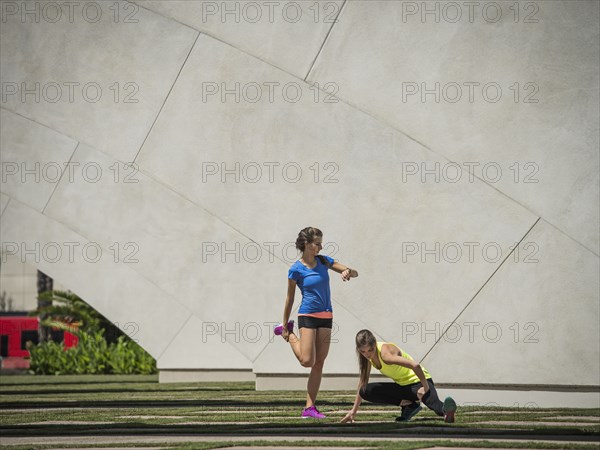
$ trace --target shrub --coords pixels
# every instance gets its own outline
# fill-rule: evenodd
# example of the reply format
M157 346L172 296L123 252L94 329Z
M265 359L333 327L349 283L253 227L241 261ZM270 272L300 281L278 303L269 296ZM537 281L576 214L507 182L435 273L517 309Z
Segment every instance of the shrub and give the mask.
M116 343L110 345L107 362L112 373L117 374L151 374L156 373L156 361L142 348L135 342L124 336L120 336Z
M120 336L116 343L107 344L104 335L104 329L91 332L81 331L77 333L79 341L77 346L66 349L60 344L52 341L48 341L35 345L29 345L28 349L30 353L30 370L36 374L151 374L156 373L156 361L143 349L135 342L125 336Z
M65 350L62 344L48 340L35 345L28 343L28 349L30 353L30 370L37 374L152 374L157 372L155 360L147 352L83 300L71 292L57 291L47 291L39 295L45 302L45 306L39 308L31 315L39 315L42 327L49 327L69 332L78 336L78 345Z

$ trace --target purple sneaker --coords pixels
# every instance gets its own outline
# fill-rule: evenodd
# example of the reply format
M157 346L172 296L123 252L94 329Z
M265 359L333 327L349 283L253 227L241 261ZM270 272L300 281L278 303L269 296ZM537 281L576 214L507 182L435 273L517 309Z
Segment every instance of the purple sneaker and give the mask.
M319 412L317 408L313 405L308 408L303 409L301 418L302 416L303 420L305 418L324 419L326 416L320 412Z
M278 324L278 325L274 327L274 334L277 335L281 335L283 330L283 326L282 324ZM291 332L293 331L294 327L294 321L292 320L288 322L287 327L288 331Z

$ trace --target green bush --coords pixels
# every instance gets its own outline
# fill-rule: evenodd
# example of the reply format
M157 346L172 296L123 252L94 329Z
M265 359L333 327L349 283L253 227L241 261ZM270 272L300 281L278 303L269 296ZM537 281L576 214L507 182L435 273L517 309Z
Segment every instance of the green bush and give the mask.
M155 359L115 325L111 323L83 300L71 292L57 291L46 291L39 296L45 305L30 314L39 316L41 326L69 332L78 336L79 340L77 346L66 349L60 344L50 340L41 342L37 345L27 344L30 355L30 370L37 374L153 374L157 372Z
M29 345L28 349L30 353L30 370L37 374L151 374L156 373L156 361L134 341L124 336L120 336L116 343L107 344L104 335L104 330L97 330L91 332L81 331L77 333L79 341L77 346L65 349L62 344L51 341L44 342L37 345Z
M63 348L63 344L50 341L45 342L45 343L37 345L32 345L30 341L28 344L28 348L30 355L30 370L37 374L51 374L70 373L67 354Z
M135 342L124 336L120 336L116 343L110 345L108 352L108 358L107 363L112 373L117 374L152 374L157 372L156 367L156 361L142 348Z

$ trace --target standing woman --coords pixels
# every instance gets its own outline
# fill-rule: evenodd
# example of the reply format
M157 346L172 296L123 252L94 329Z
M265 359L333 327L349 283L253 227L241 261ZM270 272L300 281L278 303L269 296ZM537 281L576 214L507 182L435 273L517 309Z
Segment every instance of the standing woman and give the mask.
M360 377L358 391L353 407L341 421L346 422L354 422L354 418L363 399L374 403L387 404L401 406L401 415L395 420L401 422L408 421L421 410L420 400L439 416L443 416L446 423L453 423L455 419L456 403L451 397L447 397L442 404L439 398L434 383L426 369L413 360L411 356L392 343L378 342L372 332L368 330L360 330L356 336L356 348L359 360ZM368 383L371 366L375 367L384 375L391 378L393 382Z
M307 386L307 395L306 406L301 413L303 418L315 418L320 419L325 417L315 406L316 399L322 378L323 366L329 350L333 318L328 269L341 274L342 281L347 281L358 276L357 271L335 261L330 256L318 255L322 248L323 233L318 229L313 227L307 227L299 232L296 242L296 248L303 253L301 258L292 265L288 272L288 286L282 325L275 326L274 333L283 337L289 343L295 355L302 366L311 368ZM298 326L301 338L297 337L293 330L294 322L289 320L295 296L296 286L301 290L302 300L298 313Z

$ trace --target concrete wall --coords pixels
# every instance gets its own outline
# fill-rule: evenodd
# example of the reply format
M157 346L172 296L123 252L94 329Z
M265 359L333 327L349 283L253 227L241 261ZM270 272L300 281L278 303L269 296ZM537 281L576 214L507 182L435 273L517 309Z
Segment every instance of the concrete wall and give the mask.
M31 265L21 263L21 258L17 255L13 255L3 254L2 262L0 265L0 291L5 297L5 301L2 311L29 311L37 308L37 270Z
M33 265L22 262L23 258L18 252L13 252L3 253L0 265L0 292L6 294L4 307L6 311L27 311L36 310L38 301L37 282L37 270ZM54 281L53 288L56 290L65 290L69 289Z
M300 229L310 224L324 230L325 253L358 270L361 276L347 284L333 276L334 336L326 368L328 375L350 380L356 371L353 337L360 328L370 328L383 339L396 342L426 366L440 385L498 393L503 389L540 391L546 405L567 391L574 406L599 400L599 300L598 3L589 1L484 3L476 7L457 2L354 1L264 4L260 2L145 1L113 3L89 2L59 12L52 2L2 2L1 52L2 252L20 256L77 293L137 339L158 361L162 381L201 379L257 379L257 388L292 387L306 375L285 343L270 336L271 325L281 319L288 266L297 258L291 243Z

